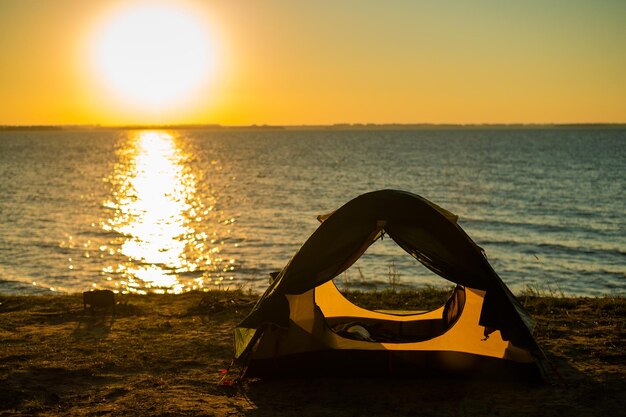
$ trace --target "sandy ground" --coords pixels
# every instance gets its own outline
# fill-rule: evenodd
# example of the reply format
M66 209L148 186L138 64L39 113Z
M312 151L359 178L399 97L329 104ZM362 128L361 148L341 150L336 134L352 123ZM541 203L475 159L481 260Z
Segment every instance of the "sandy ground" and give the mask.
M523 297L522 301L538 321L537 338L568 384L555 386L453 379L331 378L274 380L249 380L237 387L218 384L231 360L231 329L249 310L255 299L242 293L208 293L191 293L179 296L158 295L118 297L117 315L83 313L81 296L0 297L0 416L25 415L93 416L118 415L179 416L390 416L413 415L436 416L498 416L545 415L549 416L626 415L626 298L583 299Z

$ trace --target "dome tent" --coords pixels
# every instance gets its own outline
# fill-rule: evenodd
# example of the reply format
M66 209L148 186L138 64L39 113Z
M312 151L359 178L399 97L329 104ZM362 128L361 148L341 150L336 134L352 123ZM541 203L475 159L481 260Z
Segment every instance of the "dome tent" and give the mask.
M382 190L361 195L322 219L322 223L275 278L249 314L235 330L235 358L246 364L248 375L272 375L310 371L318 373L341 373L359 370L363 373L406 373L421 369L457 372L511 368L536 371L543 354L532 335L533 321L490 265L483 252L459 226L455 215L417 195L397 190ZM349 302L335 287L332 280L352 265L383 234L388 235L401 247L430 270L458 285L446 305L432 312L407 315L399 315L365 310Z

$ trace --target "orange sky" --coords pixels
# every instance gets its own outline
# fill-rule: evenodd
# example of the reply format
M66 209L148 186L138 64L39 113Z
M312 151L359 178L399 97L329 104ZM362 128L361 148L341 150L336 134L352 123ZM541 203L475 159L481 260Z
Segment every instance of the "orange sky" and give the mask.
M330 1L161 1L1 0L0 5L0 98L0 124L97 124L162 123L278 124L387 123L551 123L626 122L626 1L536 1L514 2L502 1L452 2L399 0L394 2ZM131 23L160 43L196 24L211 62L208 67L198 67L202 77L178 97L165 96L163 87L193 76L183 70L192 69L201 49L187 51L185 46L159 50L157 57L147 55L147 67L142 53L135 54L133 62L125 62L115 54L133 42L130 35L121 31L121 44L112 44L114 59L99 52L99 38L138 7L162 7L191 20L189 24L163 21L146 28L135 20ZM111 85L108 65L113 59L122 73L124 87ZM170 71L151 85L152 67ZM143 83L146 71L146 87L135 92L127 82ZM165 35L153 31L162 27Z

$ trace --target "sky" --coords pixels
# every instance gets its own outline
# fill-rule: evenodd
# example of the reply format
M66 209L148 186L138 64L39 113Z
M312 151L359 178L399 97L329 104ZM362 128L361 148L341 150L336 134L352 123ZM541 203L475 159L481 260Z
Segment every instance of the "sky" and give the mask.
M626 115L626 1L610 1L443 1L269 0L259 1L223 0L139 1L93 0L1 0L0 9L0 125L53 124L167 124L216 123L226 125L271 124L281 125L362 123L625 123Z

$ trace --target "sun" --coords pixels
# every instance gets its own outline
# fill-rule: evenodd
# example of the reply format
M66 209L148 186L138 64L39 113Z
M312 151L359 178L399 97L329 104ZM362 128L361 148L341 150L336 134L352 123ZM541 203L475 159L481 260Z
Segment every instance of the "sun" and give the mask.
M191 10L175 4L149 4L145 3L119 9L107 16L98 29L91 48L94 67L99 77L110 91L124 100L145 108L166 108L177 105L193 96L193 93L209 81L214 67L214 57L210 34L205 22L201 21Z

